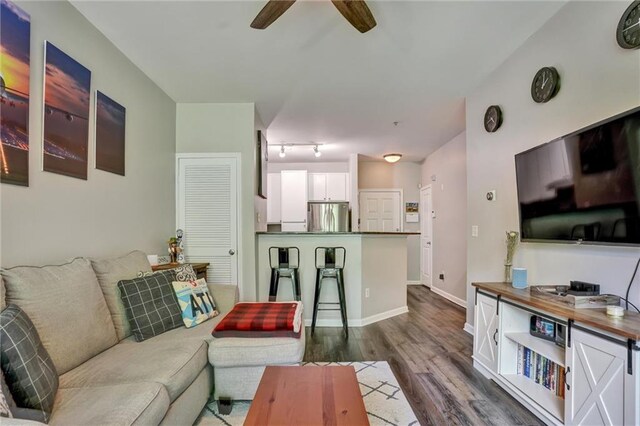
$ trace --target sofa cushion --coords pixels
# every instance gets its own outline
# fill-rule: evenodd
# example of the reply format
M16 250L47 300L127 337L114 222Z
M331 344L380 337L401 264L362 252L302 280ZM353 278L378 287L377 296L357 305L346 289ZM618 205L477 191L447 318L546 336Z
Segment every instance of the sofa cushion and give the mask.
M139 272L151 272L151 267L145 253L141 251L133 251L123 256L115 258L92 259L91 264L94 270L108 306L114 324L118 339L121 340L131 335L131 331L129 323L126 316L124 306L121 300L117 284L122 280L136 278Z
M10 394L17 406L41 411L44 415L42 417L38 416L38 420L46 421L51 413L56 392L58 388L58 378L53 362L40 340L37 330L24 311L17 306L12 304L0 313L0 356L2 371L6 376L6 380Z
M178 301L184 325L188 328L193 327L205 321L218 315L215 303L208 289L206 281L202 279L191 281L173 281L172 286Z
M190 328L181 327L174 329L145 341L144 343L175 342L183 340L192 340L194 339L207 342L212 340L211 332L224 315L218 315L218 316L210 319L202 323ZM133 335L119 342L122 344L138 344Z
M260 366L271 365L283 365L301 362L305 352L305 335L303 331L300 338L283 337L273 338L240 338L234 337L214 338L209 342L208 357L214 368L225 367Z
M86 388L73 388L61 389L56 396L53 415L49 425L146 425L159 424L168 410L170 403L167 391L161 384L150 382Z
M118 283L120 293L133 334L138 342L142 341L183 325L181 310L172 286L172 283L176 276L174 271L170 270L160 273L129 280L123 280Z
M118 384L149 382L155 382L163 384L167 389L171 401L175 400L193 381L207 364L207 343L202 340L188 340L160 342L156 343L152 339L146 342L136 343L120 343L60 377L60 388L83 387L91 387Z
M92 267L87 259L77 258L63 265L36 267L18 267L1 270L5 283L7 304L14 303L25 311L33 323L59 374L63 374L99 353L112 346L118 341L108 308Z

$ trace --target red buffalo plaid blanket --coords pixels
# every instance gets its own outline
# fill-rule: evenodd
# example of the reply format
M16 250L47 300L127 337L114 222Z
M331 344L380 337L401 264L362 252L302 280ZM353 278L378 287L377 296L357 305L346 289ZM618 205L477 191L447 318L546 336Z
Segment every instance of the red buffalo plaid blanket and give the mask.
M288 302L284 303L269 302L265 303L238 303L212 331L212 336L217 338L227 337L300 337L302 326L302 304L298 302Z

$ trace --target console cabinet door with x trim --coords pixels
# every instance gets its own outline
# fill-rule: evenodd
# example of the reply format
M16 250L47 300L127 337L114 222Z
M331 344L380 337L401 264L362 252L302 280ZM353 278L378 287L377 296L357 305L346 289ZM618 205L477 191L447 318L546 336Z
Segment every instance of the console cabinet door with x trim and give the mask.
M626 398L628 394L625 390L627 384L632 384L634 375L629 374L627 367L628 351L623 342L617 343L587 332L575 328L571 329L571 346L567 351L567 362L566 373L567 387L565 397L565 424L572 425L619 425L634 424L625 418Z
M495 374L497 373L498 359L498 341L499 341L497 308L498 304L497 299L478 293L477 296L477 302L475 308L475 319L474 332L475 336L474 343L474 358L486 368Z

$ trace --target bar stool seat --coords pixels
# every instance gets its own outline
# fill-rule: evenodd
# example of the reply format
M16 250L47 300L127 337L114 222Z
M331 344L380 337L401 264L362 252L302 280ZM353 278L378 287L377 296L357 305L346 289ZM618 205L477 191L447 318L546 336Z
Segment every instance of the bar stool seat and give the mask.
M279 282L280 278L288 278L291 280L295 301L301 301L301 294L299 274L299 249L296 247L269 247L269 256L271 271L271 275L269 295L269 301L276 301L277 297Z
M316 271L316 276L313 315L311 330L311 334L314 335L318 311L340 311L345 336L348 340L349 335L348 330L348 323L343 271L346 259L346 249L343 247L318 247L315 251ZM339 302L320 302L322 283L324 278L332 278L336 280L339 298ZM320 305L339 305L339 308L320 308Z

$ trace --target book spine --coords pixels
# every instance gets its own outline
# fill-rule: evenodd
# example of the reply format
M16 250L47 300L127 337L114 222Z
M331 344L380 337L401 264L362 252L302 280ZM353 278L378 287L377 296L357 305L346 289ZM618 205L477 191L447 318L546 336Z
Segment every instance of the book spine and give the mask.
M523 372L523 346L519 344L518 343L517 360L517 374L522 376Z

